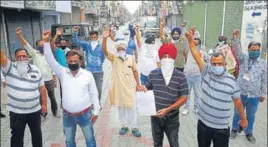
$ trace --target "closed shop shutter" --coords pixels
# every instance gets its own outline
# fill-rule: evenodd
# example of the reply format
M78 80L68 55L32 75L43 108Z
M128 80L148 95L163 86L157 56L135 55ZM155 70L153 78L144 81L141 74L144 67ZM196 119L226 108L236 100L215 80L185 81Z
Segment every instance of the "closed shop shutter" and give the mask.
M30 17L27 12L23 11L23 10L19 12L18 10L4 10L5 17L7 25L7 32L9 47L13 57L14 57L14 52L17 48L21 48L23 47L18 38L16 34L15 29L20 26L21 27L23 28L23 34L26 40L32 45L33 45L33 38L31 26L31 21Z
M41 39L41 35L40 20L40 15L41 14L37 13L31 17L32 19L32 24L33 38L34 47L35 47L36 41L40 40Z
M23 35L30 45L35 46L35 41L39 40L40 38L40 13L31 11L23 10L20 11L11 9L6 9L4 11L7 27L7 35L9 47L13 57L15 55L13 54L16 49L19 48L23 47L18 38L16 34L15 29L18 27L22 27L23 31Z
M56 16L52 15L44 15L43 18L44 25L44 29L46 30L48 30L46 29L51 30L51 25L56 23Z
M5 53L8 58L10 58L8 49L5 42L6 41L5 38L4 30L3 26L2 17L2 10L0 13L0 46L1 48Z

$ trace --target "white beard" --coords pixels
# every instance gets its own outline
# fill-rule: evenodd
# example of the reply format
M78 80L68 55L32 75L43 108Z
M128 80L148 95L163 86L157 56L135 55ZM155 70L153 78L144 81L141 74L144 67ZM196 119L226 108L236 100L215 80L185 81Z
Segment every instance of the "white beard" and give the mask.
M28 67L28 61L18 61L16 62L18 73L20 76L21 76L27 73L29 68Z
M165 58L161 60L161 70L163 75L164 81L165 79L165 84L168 85L172 76L174 69L175 68L174 63L175 61L173 59L169 58Z

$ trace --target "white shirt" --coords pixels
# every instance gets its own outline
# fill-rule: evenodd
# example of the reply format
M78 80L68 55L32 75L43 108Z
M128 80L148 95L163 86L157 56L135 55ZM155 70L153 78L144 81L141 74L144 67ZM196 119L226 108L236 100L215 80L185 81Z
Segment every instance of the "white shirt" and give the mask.
M55 59L52 53L50 43L45 43L44 46L44 50L45 56L49 65L50 65L52 69L60 79L62 87L62 92L63 96L62 100L63 104L63 108L67 111L71 113L77 113L82 111L87 108L93 104L94 109L93 112L94 115L98 115L100 107L99 102L98 96L98 92L96 86L92 73L81 68L80 68L78 72L74 77L72 74L69 69L60 65Z
M43 77L44 82L45 81L49 81L53 79L53 76L54 74L51 69L46 60L44 55L43 55L33 48L32 47L32 46L28 44L23 47L28 51L29 55L33 58L33 64L37 66L41 72Z
M143 75L148 76L152 70L156 69L157 67L157 62L161 62L160 61L157 50L156 48L149 49L145 46L147 45L142 45L140 49L140 57L139 59L140 70Z

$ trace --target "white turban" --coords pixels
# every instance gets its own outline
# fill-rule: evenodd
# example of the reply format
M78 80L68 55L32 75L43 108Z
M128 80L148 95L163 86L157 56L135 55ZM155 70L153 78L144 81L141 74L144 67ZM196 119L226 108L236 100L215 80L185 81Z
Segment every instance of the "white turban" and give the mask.
M120 41L116 41L115 46L116 50L117 49L120 47L124 48L125 50L127 47L127 42L122 40L118 40Z

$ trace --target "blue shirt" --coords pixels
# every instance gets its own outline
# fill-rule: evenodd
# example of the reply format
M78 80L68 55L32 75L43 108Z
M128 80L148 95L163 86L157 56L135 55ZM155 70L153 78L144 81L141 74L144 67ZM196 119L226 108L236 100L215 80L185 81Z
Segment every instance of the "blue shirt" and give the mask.
M134 52L137 48L136 43L134 38L130 38L129 43L128 41L128 46L126 52L127 54L134 55Z
M249 56L243 53L240 44L239 39L235 39L233 43L235 50L235 54L240 64L239 74L238 83L241 89L241 94L248 96L250 98L254 98L267 95L266 94L267 84L267 65L265 61L259 57L258 59L254 60L250 59ZM249 81L243 78L246 72L247 74L249 71L250 76L250 80Z
M58 61L58 62L61 66L68 67L68 64L67 63L65 51L59 48L57 48L55 52L55 55Z
M102 66L105 58L105 56L102 49L102 47L99 43L96 47L95 50L93 50L91 45L90 42L83 41L78 39L78 34L76 31L73 36L73 42L80 47L82 47L86 52L86 59L87 63L86 68L87 70L93 73L98 73L103 72Z

